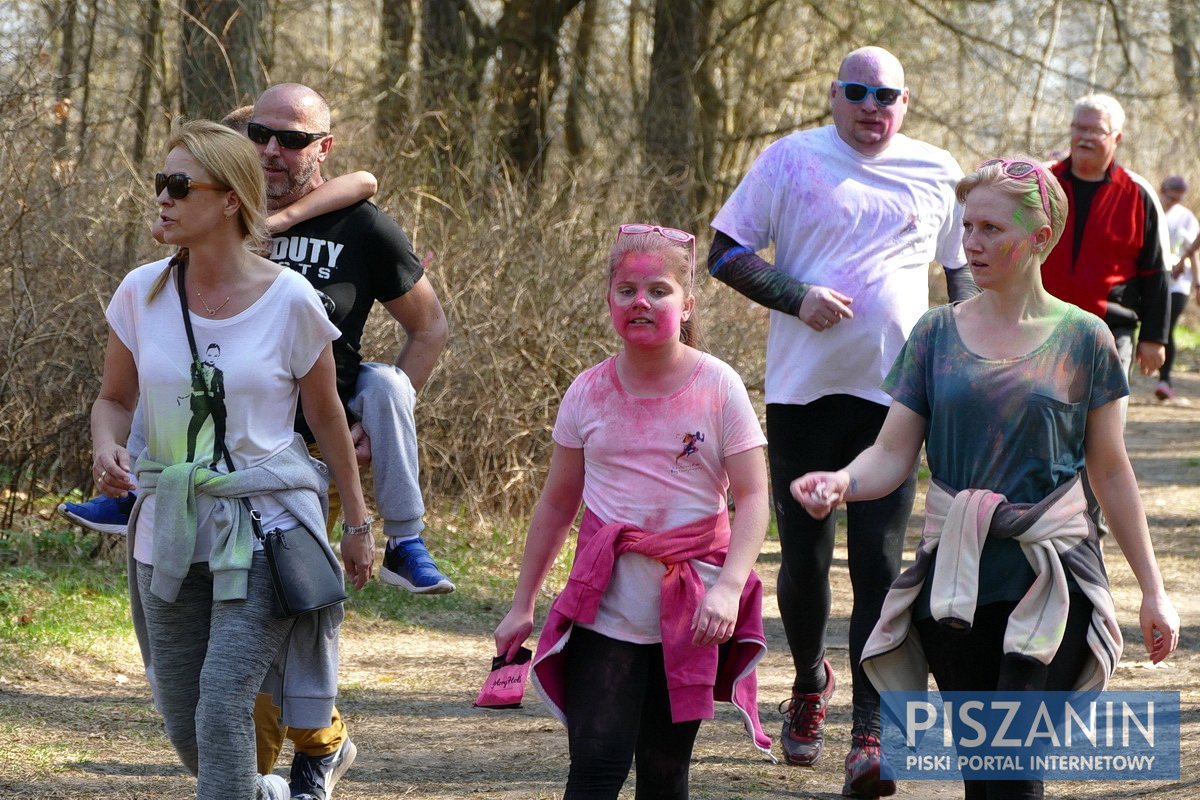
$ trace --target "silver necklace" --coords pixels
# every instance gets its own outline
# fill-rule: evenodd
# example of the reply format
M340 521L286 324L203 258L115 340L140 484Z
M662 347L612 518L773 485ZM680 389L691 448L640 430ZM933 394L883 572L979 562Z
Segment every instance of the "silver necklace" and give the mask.
M209 316L214 316L222 310L231 300L231 295L226 297L224 301L215 308L210 307L200 292L196 290L196 295L201 300L205 310Z

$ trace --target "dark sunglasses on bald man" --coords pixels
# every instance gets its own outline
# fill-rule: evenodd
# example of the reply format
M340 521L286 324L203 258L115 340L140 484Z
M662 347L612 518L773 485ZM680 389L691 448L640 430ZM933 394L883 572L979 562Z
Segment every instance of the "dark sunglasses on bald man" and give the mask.
M274 136L280 147L293 150L303 149L312 143L328 136L328 132L307 132L296 130L276 130L251 121L247 127L247 136L253 142L260 145L267 145Z
M841 87L846 100L852 103L859 103L864 102L868 94L872 94L877 104L884 106L894 105L903 93L903 89L899 88L880 86L873 86L855 82L837 81L837 85Z
M175 173L168 175L160 172L154 176L156 197L161 194L165 188L172 199L179 200L186 198L190 190L195 189L224 191L229 188L222 185L197 181L184 173Z

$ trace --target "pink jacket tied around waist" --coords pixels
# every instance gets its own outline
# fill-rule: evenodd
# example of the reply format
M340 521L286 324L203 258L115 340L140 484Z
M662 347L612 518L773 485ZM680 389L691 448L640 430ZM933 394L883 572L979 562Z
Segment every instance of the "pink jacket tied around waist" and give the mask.
M587 624L593 622L618 556L631 551L659 561L668 567L661 583L660 620L664 658L673 723L714 717L714 699L733 703L756 747L771 759L771 739L763 732L758 714L756 667L767 651L761 616L762 583L752 570L742 592L737 619L726 657L721 664L717 645L699 647L692 645L691 619L706 590L690 559L722 566L729 545L730 527L726 511L667 531L652 533L626 523L604 523L588 509L581 524L577 549L567 585L553 602L542 631L532 669L534 687L557 719L565 723L565 660L563 652L575 622Z

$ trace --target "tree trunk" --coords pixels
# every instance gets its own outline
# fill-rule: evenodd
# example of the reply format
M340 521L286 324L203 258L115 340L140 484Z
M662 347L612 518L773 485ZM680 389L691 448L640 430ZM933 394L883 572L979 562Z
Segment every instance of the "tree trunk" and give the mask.
M698 40L699 12L695 0L655 0L654 37L647 102L643 119L644 167L654 181L651 197L655 220L661 224L688 227L691 221L690 204L692 183L694 179L693 161L696 150L696 103L691 76L698 59Z
M382 139L390 131L399 130L405 122L409 111L404 83L408 72L408 56L413 37L414 27L413 13L411 0L383 0L381 11L381 35L378 94L380 98L376 112L377 135Z
M497 71L496 111L504 153L519 173L535 185L540 182L546 161L545 155L549 144L548 122L550 106L561 76L558 53L561 29L566 17L582 0L508 0L497 28L500 45L500 59Z
M1200 79L1200 52L1197 48L1197 38L1200 33L1200 14L1197 10L1194 0L1169 0L1168 9L1170 20L1170 38L1174 73L1181 96L1190 104L1195 101Z
M218 119L235 108L253 100L264 87L264 77L260 55L264 42L265 0L182 0L180 67L183 111L188 117Z
M91 97L91 73L95 48L96 30L99 13L99 0L92 0L89 4L83 51L83 59L80 70L81 82L81 99L79 107L78 139L81 150L79 160L84 162L88 146L87 138L89 121L89 109Z
M724 111L724 102L715 80L716 58L713 24L717 4L715 0L700 0L699 7L697 40L700 59L694 74L694 86L699 109L696 128L699 144L696 160L696 173L694 182L692 208L697 211L707 210L713 184L716 178L718 142Z
M1057 35L1061 20L1063 7L1063 0L1055 0L1052 12L1052 20L1047 39L1038 68L1026 123L1025 144L1026 151L1041 156L1040 149L1035 146L1035 137L1038 130L1038 117L1044 89L1047 67L1053 58L1057 43Z
M61 40L57 70L54 83L55 104L54 108L55 122L53 133L53 146L56 160L62 161L68 157L68 137L70 114L73 98L76 46L76 36L77 0L65 0L59 17L56 21L61 30Z
M583 127L583 107L586 103L588 72L597 16L602 0L584 0L583 12L579 25L571 68L569 87L564 116L564 135L565 145L572 158L578 159L585 153L589 146Z

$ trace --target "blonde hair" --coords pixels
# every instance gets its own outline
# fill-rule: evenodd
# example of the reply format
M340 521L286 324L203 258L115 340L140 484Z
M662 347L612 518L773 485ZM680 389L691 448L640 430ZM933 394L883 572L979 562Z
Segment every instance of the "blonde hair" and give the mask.
M247 138L221 123L208 120L177 122L166 144L167 153L178 147L185 149L203 168L213 180L234 192L239 199L238 220L245 248L256 253L266 253L269 247L270 236L267 226L265 179L256 150ZM166 284L172 266L179 262L186 263L187 251L183 248L154 283L147 299L152 301Z
M982 166L960 180L955 187L956 197L960 203L965 203L970 192L977 188L993 188L1013 198L1020 207L1036 212L1037 216L1050 226L1052 233L1047 246L1041 251L1040 260L1044 259L1060 239L1065 229L1068 206L1067 198L1057 178L1036 160L1027 156L1020 155L1004 161L1029 163L1036 170L1016 179L1005 173L1005 164L998 162ZM1045 186L1046 202L1051 211L1048 219L1041 197L1041 185Z
M646 233L618 235L609 253L607 277L609 287L617 269L628 256L637 253L643 253L659 256L663 265L676 279L683 289L685 297L694 294L694 269L691 246L667 238L656 231ZM698 322L696 310L694 306L688 320L681 321L679 339L683 343L697 349L704 349L703 341Z

